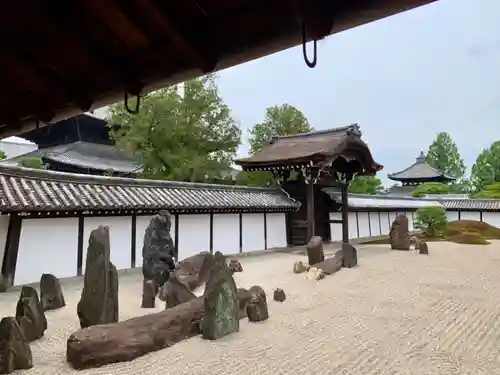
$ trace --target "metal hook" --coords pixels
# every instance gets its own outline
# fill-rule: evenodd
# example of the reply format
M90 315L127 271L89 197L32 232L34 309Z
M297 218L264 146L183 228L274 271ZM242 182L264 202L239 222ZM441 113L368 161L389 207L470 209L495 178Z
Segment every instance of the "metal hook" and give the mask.
M302 28L302 36L303 40L302 45L303 55L306 65L310 68L314 68L317 64L317 41L315 38L313 41L313 59L314 60L310 61L307 55L306 45L307 41L306 28L305 24L303 21Z
M135 109L131 109L129 106L128 99L129 99L128 95L129 95L128 91L125 91L124 102L124 106L127 112L131 114L135 115L139 113L140 103L140 96L138 95L136 95L136 102Z

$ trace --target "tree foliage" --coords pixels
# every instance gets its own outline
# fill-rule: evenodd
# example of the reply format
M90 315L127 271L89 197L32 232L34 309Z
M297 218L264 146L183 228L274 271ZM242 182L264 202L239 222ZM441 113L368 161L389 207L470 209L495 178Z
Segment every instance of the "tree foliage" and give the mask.
M2 150L0 150L0 160L4 160L6 157L6 153Z
M427 154L427 162L433 167L450 176L458 179L465 175L466 169L463 159L461 158L457 147L455 143L448 132L441 132L431 144Z
M249 137L250 152L254 154L259 151L270 142L273 137L280 136L292 135L300 133L309 132L314 130L310 125L306 117L299 109L287 104L277 106L273 106L266 109L264 121L253 126L249 133ZM275 182L271 172L263 171L259 172L241 172L237 178L237 184L266 187L274 186Z
M430 206L421 208L416 211L416 216L414 224L414 227L422 231L423 234L430 237L433 237L442 232L445 228L448 222L446 212L444 208L440 206Z
M384 190L382 181L378 177L374 176L356 176L351 182L349 186L349 192L355 194L364 194L373 195L381 193Z
M162 89L141 98L139 114L135 115L129 114L124 108L123 103L111 106L109 123L121 125L110 127L110 133L118 147L129 152L140 160L144 169L144 177L151 178L200 182L225 174L230 168L240 142L241 132L237 122L232 118L230 110L219 95L216 76L209 75L201 78L185 82L183 87L175 86Z
M477 192L473 197L477 198L500 199L500 182L496 182L491 184L484 187L481 191Z
M34 157L26 156L27 157L22 157L18 159L18 164L23 167L33 169L45 169L45 167L42 159L38 157Z
M270 142L273 137L278 136L292 135L300 133L309 132L314 130L310 125L304 114L298 109L288 104L283 104L283 105L268 107L266 110L263 122L255 125L249 132L249 138L250 150L252 154L256 153L264 146Z
M427 183L424 183L416 187L412 192L412 196L415 197L422 197L426 195L439 194L446 194L450 193L450 186L446 184L437 182L431 182Z
M500 181L500 141L496 141L488 148L483 150L478 156L475 163L472 168L471 179L476 191L479 192L483 190L487 186Z

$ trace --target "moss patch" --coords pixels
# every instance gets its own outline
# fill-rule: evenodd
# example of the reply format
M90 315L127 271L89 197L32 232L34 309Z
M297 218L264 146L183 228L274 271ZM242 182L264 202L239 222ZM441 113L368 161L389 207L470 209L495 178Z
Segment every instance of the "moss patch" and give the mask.
M456 220L448 223L444 231L445 236L450 237L456 236L465 233L476 233L480 236L486 239L500 239L500 228L495 227L487 223L478 221L470 220Z
M465 233L456 234L448 238L449 241L452 242L460 244L479 245L489 245L490 243L482 236L477 232L463 232Z

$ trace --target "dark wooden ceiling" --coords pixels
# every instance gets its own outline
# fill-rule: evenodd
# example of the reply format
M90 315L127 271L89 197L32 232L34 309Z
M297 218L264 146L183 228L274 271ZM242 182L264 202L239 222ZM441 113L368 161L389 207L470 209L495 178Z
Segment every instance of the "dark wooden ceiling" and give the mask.
M132 96L254 59L303 43L302 24L306 27L308 40L323 38L331 34L428 3L436 0L185 0L179 1L137 0L18 0L5 2L0 13L0 89L2 93L0 104L0 136L16 135L47 122L52 122L123 99L126 91Z

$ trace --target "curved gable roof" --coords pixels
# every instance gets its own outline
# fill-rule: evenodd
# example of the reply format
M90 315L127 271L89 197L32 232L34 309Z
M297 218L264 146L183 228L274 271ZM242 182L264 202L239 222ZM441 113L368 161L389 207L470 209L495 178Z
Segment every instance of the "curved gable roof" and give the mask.
M426 160L426 156L424 154L422 150L420 154L416 159L415 163L403 170L392 174L388 174L388 178L395 181L409 181L414 180L414 181L435 179L439 179L451 181L455 180L455 178L447 175L435 168L429 165Z

